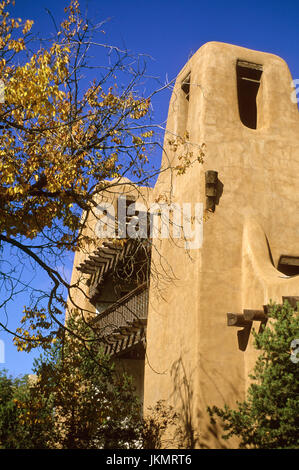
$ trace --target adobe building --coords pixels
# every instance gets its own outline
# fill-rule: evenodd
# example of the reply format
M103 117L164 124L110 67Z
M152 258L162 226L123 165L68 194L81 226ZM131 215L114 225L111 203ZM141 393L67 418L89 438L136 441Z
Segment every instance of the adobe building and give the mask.
M179 164L178 154L169 143L169 136L182 136L188 131L190 141L195 145L205 144L204 162L195 164L180 176L174 171L162 171L154 188L136 188L127 180L122 188L130 200L153 202L162 194L173 203L202 203L207 214L203 221L203 238L199 247L187 249L184 239L155 238L150 248L130 239L116 247L111 241L101 241L93 253L77 252L74 264L73 281L82 276L90 301L87 308L96 313L95 321L102 330L106 350L135 375L138 392L142 398L145 411L162 399L180 410L194 446L213 448L223 447L218 428L211 428L206 410L207 406L227 404L231 406L245 398L249 373L257 357L249 334L252 327L258 330L267 320L267 305L270 300L281 303L284 296L294 303L299 292L299 204L297 176L299 172L299 121L297 104L292 102L292 79L287 65L280 57L218 42L210 42L201 47L193 56L178 75L170 103L161 169ZM123 271L128 260L138 259L122 288L115 281L115 270ZM236 448L237 442L232 440L224 445ZM91 233L94 229L94 221L89 221ZM145 258L147 264L140 268Z

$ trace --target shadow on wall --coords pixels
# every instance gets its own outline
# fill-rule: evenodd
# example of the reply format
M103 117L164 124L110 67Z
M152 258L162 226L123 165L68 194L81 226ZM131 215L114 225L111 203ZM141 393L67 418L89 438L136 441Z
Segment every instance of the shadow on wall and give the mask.
M241 400L240 392L233 381L230 375L224 374L219 371L210 372L213 370L212 364L207 357L201 356L200 366L203 380L210 384L210 387L213 387L217 397L218 394L218 401L222 405L227 404L232 407L233 407L236 402L236 398ZM200 447L210 449L218 448L221 449L234 449L239 448L239 443L238 439L232 438L225 442L222 437L224 429L220 423L212 423L210 417L207 420L207 408L215 404L210 401L210 396L202 397L202 406L205 412L205 419L201 427L200 442ZM241 375L235 377L236 383L241 383L243 379ZM226 391L224 395L222 388L223 384ZM235 397L233 401L231 397Z
M171 370L171 374L173 381L173 396L174 400L179 402L180 406L180 428L175 431L175 440L181 445L188 449L194 449L198 447L199 437L199 430L197 430L194 422L193 405L193 390L191 376L187 378L186 370L181 356L178 360L173 363ZM197 413L197 418L200 418L200 412Z
M192 449L225 449L232 448L231 443L222 440L223 430L220 425L216 423L212 423L208 414L205 405L203 410L195 409L194 403L196 402L194 395L192 373L188 374L181 357L173 363L171 370L171 374L173 381L173 387L172 398L179 407L179 418L177 427L172 430L173 438L177 448ZM236 393L236 391L232 384L232 391Z

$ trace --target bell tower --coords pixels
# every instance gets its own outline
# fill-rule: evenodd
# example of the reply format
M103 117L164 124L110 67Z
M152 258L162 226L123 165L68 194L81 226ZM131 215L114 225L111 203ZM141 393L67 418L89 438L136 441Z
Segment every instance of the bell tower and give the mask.
M271 300L281 303L284 296L293 301L299 294L299 192L297 178L299 171L299 122L297 105L291 101L292 79L287 64L277 56L223 43L211 42L201 47L179 73L170 102L162 168L177 165L179 154L169 146L169 135L182 136L187 132L194 147L205 144L204 164L196 164L183 175L162 171L154 189L154 198L171 189L172 201L179 204L201 202L206 210L203 225L203 242L201 247L187 251L182 243L174 243L169 240L156 240L150 263L158 265L162 257L171 267L173 282L157 283L152 279L149 292L144 393L145 408L164 398L180 409L187 428L193 427L196 444L214 448L221 446L216 429L211 434L209 419L206 412L207 406L227 404L233 406L237 400L243 400L248 386L248 375L255 361L256 353L252 346L249 332L252 327L258 328L268 320L265 306Z

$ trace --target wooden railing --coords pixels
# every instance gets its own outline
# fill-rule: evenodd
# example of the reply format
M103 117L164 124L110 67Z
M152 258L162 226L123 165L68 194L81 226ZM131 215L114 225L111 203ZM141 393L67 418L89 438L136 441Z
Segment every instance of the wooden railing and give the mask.
M148 311L148 285L145 283L135 289L102 312L95 318L94 325L100 332L103 337L107 337L115 333L121 334L121 330L125 331L127 328L128 332L134 328L142 327L146 326L146 323Z

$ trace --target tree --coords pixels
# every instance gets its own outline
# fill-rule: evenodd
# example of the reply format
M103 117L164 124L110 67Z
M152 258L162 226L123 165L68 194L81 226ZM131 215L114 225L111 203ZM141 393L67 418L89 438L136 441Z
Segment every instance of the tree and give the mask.
M16 404L14 401L14 397L16 389L20 386L20 380L16 380L6 375L6 371L1 371L0 374L0 448L10 448L14 443L14 424L16 419L17 413L17 409Z
M94 432L87 427L93 416L87 400L81 395L83 409L74 408L74 417L69 419L69 406L75 406L72 401L65 405L71 385L76 395L81 378L92 403L96 386L110 397L104 417L107 434L113 421L113 411L117 411L118 424L123 414L112 398L132 393L132 385L129 379L117 374L112 379L110 363L90 344L98 344L98 340L92 339L85 323L88 314L81 305L77 305L73 294L79 290L88 297L79 281L72 285L61 273L61 266L70 253L79 250L90 252L95 244L94 237L87 235L84 229L89 216L97 217L96 210L104 193L123 185L123 177L130 178L135 184L150 185L160 170L160 163L150 158L151 149L160 143L151 120L151 98L159 89L147 94L139 91L147 78L144 56L134 56L127 51L103 42L104 22L94 23L81 14L78 0L73 0L65 10L66 17L58 26L53 16L54 33L46 39L34 36L33 21L12 18L13 2L4 0L0 4L0 79L4 82L5 100L0 105L0 299L1 316L0 326L14 335L18 349L28 351L35 347L42 347L51 355L56 344L63 344L64 357L58 356L40 363L37 370L40 381L29 389L28 396L21 407L39 407L39 397L44 397L46 410L58 410L65 426L72 426L72 432L65 432L70 440L61 442L61 435L55 439L62 446L82 446ZM195 161L202 162L202 149L198 148L198 159L188 149L189 138L187 134L178 138L173 136L169 143L170 153L180 151L179 164L173 169L181 174ZM21 325L14 332L7 326L6 318L10 313L8 306L21 294L28 291L29 305L25 306ZM46 287L29 283L27 266L33 271L41 270L48 275L51 285ZM72 377L72 369L81 361L82 353L91 371L75 369L78 376L64 388L64 376ZM72 337L80 342L81 346L76 345L79 357L66 356L67 341ZM64 324L65 311L70 305L71 309L67 316L79 315L86 328L79 328L76 320ZM40 432L43 445L49 445L50 437L45 437L53 422L49 412L45 433ZM88 413L84 429L76 418L79 413ZM97 371L102 383L91 379L93 370ZM99 433L95 439L103 445L103 438ZM104 426L96 425L97 433L103 432ZM126 440L131 425L126 421ZM136 419L134 399L131 412ZM118 438L119 446L122 438L110 436L112 441ZM59 347L56 354L63 354Z
M6 449L39 448L47 448L47 441L44 437L48 436L54 425L52 414L51 415L52 408L49 401L46 401L44 397L35 395L33 392L30 376L26 375L20 378L11 378L4 369L0 374L0 448Z
M81 15L78 2L74 0L66 10L66 18L56 30L51 40L36 40L31 32L33 21L10 18L10 0L4 0L0 5L0 75L5 87L5 101L0 106L0 251L2 260L0 274L2 288L0 304L3 310L20 291L31 289L31 303L25 311L26 318L34 319L39 325L34 334L24 336L24 329L18 330L19 347L30 347L51 342L58 327L65 328L59 316L64 314L66 305L64 300L71 290L70 285L58 269L64 255L87 245L91 240L83 233L84 223L99 202L101 193L111 186L116 186L123 175L147 182L153 174L152 167L147 169L148 161L146 151L153 143L149 121L144 120L149 116L150 98L137 95L138 84L145 73L145 64L119 48L102 43L97 37L103 34L103 22L95 25ZM28 264L47 273L52 284L49 292L32 287L22 272ZM100 60L108 59L106 63L89 63L89 56L96 50L101 49ZM43 327L48 331L47 335L42 333ZM97 79L92 80L95 69ZM80 219L84 209L84 220ZM2 327L8 329L2 320ZM107 58L102 52L107 50Z
M236 409L229 408L226 404L222 409L216 406L207 408L214 423L216 415L221 420L225 433L223 437L227 439L234 435L240 437L240 448L297 448L299 436L298 429L299 403L298 399L299 367L296 355L291 346L293 341L299 338L299 316L298 311L291 307L287 302L282 307L274 304L269 309L270 326L268 326L260 333L253 332L255 340L255 348L261 351L255 365L253 373L250 377L253 381L248 389L247 398L244 402L238 403Z
M3 0L0 6L0 78L4 82L5 100L0 105L0 252L1 258L0 277L1 289L0 306L4 312L20 292L30 291L30 302L24 310L24 323L31 322L31 331L22 326L16 331L11 331L16 337L17 347L27 350L40 345L49 347L59 328L65 329L63 318L66 307L66 296L72 301L74 292L81 288L79 284L71 285L61 272L63 260L76 250L88 250L95 240L84 232L84 226L90 214L97 218L96 209L104 191L123 185L122 177L131 178L136 184L149 185L161 169L150 158L150 150L160 142L151 121L151 98L157 89L145 96L138 91L146 79L146 64L141 56L135 57L126 51L102 41L104 22L94 24L81 14L78 0L73 0L65 10L66 18L58 26L53 16L54 34L48 39L36 37L32 33L33 21L12 18L10 14L13 4L10 0ZM24 273L28 265L32 266L32 271L41 270L50 278L51 286L48 290L32 284ZM195 159L190 152L183 149L188 139L187 135L177 143L175 136L171 145L182 146L181 159L176 171L183 172ZM1 317L1 327L10 330ZM201 162L202 150L198 148Z
M142 425L141 410L131 378L123 373L115 371L115 367L108 356L103 356L91 329L80 320L72 318L69 327L74 329L79 335L89 336L89 347L82 348L82 343L72 336L67 336L64 341L59 340L39 358L35 360L34 369L35 375L29 380L27 375L20 379L14 379L2 373L0 377L0 445L4 448L61 448L65 449L84 448L123 448L140 446Z
M83 322L80 315L69 319L68 327L79 335L89 339L89 343L82 347L81 341L67 334L63 341L58 341L45 356L36 361L35 368L37 379L32 389L32 393L52 403L55 426L47 437L48 447L73 448L125 448L139 444L141 433L141 408L135 393L135 389L131 378L124 373L116 370L109 357L103 354L93 330Z
M178 427L178 418L172 409L159 402L144 419L141 415L141 404L136 396L133 381L127 374L117 369L109 357L104 355L99 347L98 340L91 328L78 315L69 319L67 327L90 340L82 348L82 342L72 335L66 335L64 340L58 340L35 362L34 369L35 375L29 380L28 376L18 379L13 379L4 373L0 374L0 448L23 449L52 448L73 449L117 449L160 448L165 430L169 425Z

